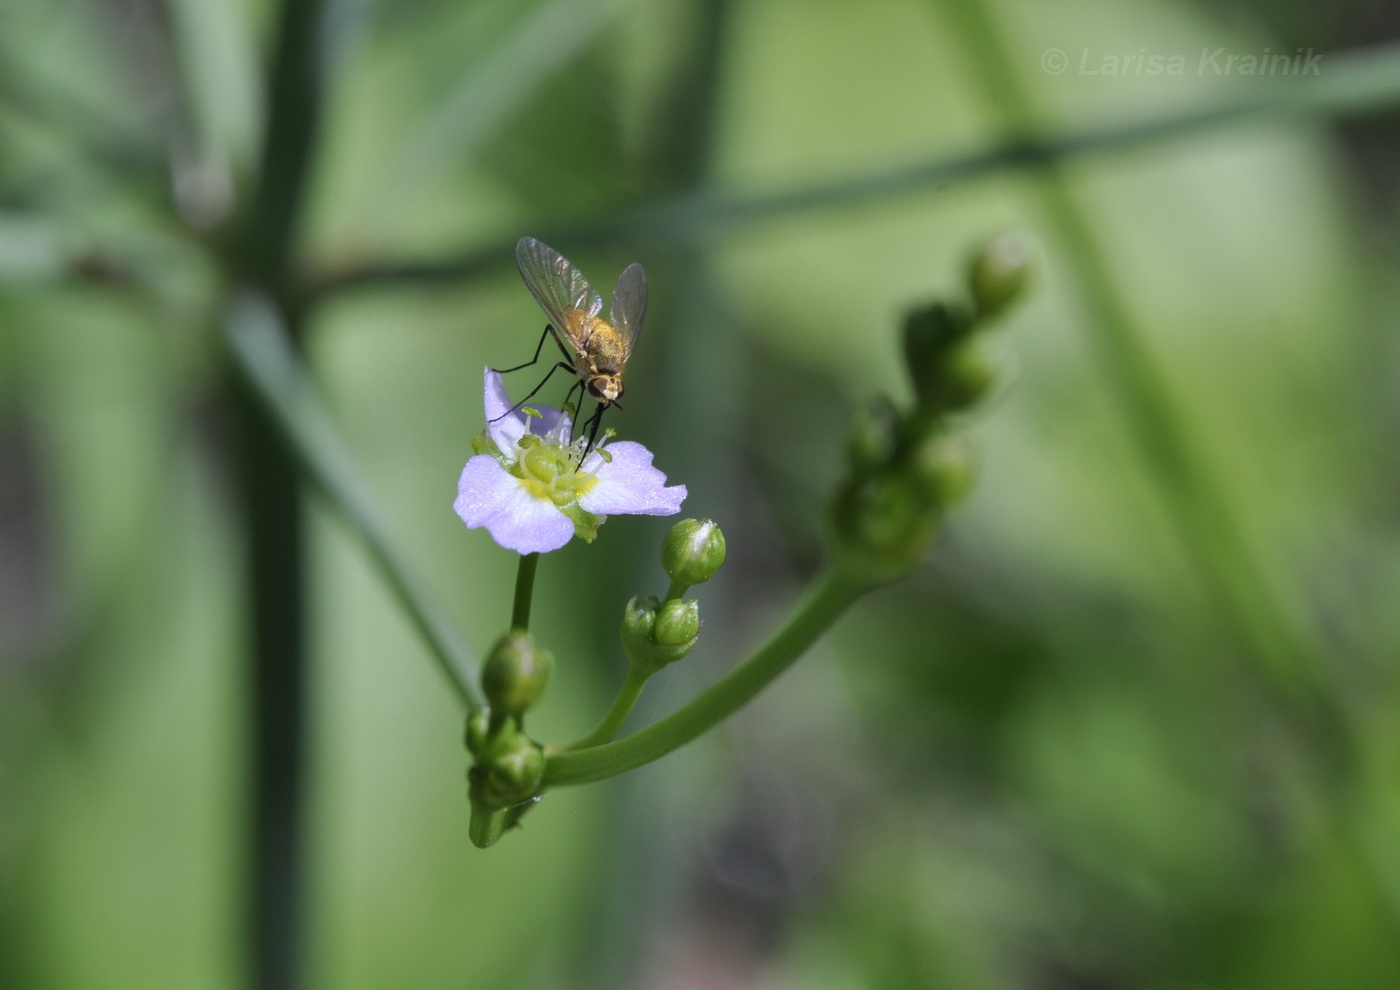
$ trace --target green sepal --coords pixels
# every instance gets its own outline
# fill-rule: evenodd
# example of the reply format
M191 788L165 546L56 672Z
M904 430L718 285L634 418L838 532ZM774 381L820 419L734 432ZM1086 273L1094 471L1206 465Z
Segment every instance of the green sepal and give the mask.
M558 506L559 510L574 524L576 536L590 543L596 538L599 527L606 521L606 516L591 513L579 507L577 502L562 506Z
M488 455L503 463L507 462L503 453L492 438L488 429L484 429L481 433L471 439L470 445L475 455Z

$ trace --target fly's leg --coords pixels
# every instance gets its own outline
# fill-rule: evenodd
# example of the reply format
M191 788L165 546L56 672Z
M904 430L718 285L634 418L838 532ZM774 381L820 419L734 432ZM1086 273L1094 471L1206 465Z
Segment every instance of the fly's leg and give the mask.
M495 422L518 410L536 394L540 391L557 370L562 369L574 373L573 365L557 362L535 388L521 400L515 404L499 416L488 421Z
M552 325L547 324L543 333L538 343L534 355L530 361L514 367L506 369L490 369L498 374L503 374L508 373L534 365L538 361L545 339L552 334Z
M572 356L565 348L551 324L547 324L539 341L534 355L529 362L507 369L491 369L494 373L503 374L523 369L537 363L546 338L552 337L567 361L555 364L537 386L525 397L500 416L493 418L488 422L495 422L518 410L543 388L555 371L562 368L576 374L572 361Z
M583 383L580 379L575 381L566 394L561 408L570 418L570 432L569 443L573 440L574 427L577 422L583 398ZM570 402L576 388L579 392L578 405L570 411Z
M590 419L587 426L588 434L588 442L582 455L585 459L594 448L601 421L602 416L607 407L603 404L599 403L594 414Z
M534 355L529 362L507 369L490 369L498 374L505 374L531 366L538 362L545 339L552 336L564 357L565 361L572 362L572 355L565 347L551 324L547 324L538 343Z

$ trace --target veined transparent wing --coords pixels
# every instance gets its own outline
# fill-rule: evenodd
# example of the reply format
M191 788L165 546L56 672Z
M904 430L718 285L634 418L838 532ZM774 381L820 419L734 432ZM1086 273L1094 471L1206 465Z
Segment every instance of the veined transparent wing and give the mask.
M620 334L624 344L624 356L630 356L640 333L647 306L647 284L644 269L640 263L632 263L620 276L612 298L610 321Z
M594 317L602 310L602 301L578 269L551 247L531 237L522 237L516 245L516 260L522 279L548 317L556 332L567 338L570 324L565 315L572 310L582 310ZM579 342L571 341L577 348Z

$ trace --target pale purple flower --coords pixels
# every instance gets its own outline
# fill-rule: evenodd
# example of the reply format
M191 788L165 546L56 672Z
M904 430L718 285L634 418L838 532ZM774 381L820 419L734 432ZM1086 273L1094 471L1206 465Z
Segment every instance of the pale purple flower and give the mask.
M576 534L590 541L608 514L670 515L678 512L687 492L684 485L666 486L664 474L652 466L653 455L642 444L626 441L609 443L606 437L584 458L585 438L569 441L570 421L566 413L547 407L537 407L538 416L512 407L499 374L487 368L484 375L485 432L472 443L477 454L468 461L461 474L454 509L469 528L486 527L498 544L522 554L556 550Z

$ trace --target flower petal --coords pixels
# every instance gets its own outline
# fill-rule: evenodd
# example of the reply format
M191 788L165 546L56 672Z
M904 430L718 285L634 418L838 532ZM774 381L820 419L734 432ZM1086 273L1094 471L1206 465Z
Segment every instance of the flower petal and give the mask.
M667 487L665 474L652 466L653 454L640 443L620 441L608 445L606 449L611 456L610 462L595 452L588 460L587 469L597 477L597 483L578 500L580 507L594 514L636 514L667 515L677 513L688 492L684 485Z
M530 495L516 478L507 471L490 455L478 455L467 461L460 478L454 509L469 528L486 527L497 544L520 553L547 552L563 547L574 534L574 525L553 503Z
M511 410L512 405L500 374L487 367L484 372L484 404L487 429L492 440L503 453L513 459L519 440L527 431L524 414Z

